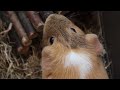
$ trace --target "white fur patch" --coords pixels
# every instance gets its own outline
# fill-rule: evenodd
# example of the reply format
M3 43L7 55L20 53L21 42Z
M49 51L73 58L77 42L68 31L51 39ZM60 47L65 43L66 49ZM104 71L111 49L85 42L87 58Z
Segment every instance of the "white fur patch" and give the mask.
M65 59L65 67L74 66L79 68L79 72L77 73L80 73L80 78L83 79L86 77L87 73L89 73L90 72L92 67L90 58L88 54L84 53L78 53L71 51L72 52L68 53Z

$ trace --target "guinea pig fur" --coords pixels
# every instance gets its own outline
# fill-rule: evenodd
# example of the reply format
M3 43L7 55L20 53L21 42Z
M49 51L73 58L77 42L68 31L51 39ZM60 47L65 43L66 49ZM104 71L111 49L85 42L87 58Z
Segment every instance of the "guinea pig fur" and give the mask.
M62 15L55 14L51 14L46 20L44 27L43 34L43 41L42 60L42 65L41 63L42 69L42 78L45 79L108 79L108 76L102 61L101 55L104 51L104 49L97 36L98 35L92 34L85 34L82 30L72 23L69 19Z

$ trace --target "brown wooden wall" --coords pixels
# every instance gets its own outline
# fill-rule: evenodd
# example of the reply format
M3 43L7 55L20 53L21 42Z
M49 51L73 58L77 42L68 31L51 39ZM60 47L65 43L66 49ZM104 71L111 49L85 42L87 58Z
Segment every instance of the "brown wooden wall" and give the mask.
M105 34L105 39L107 44L108 54L109 52L109 57L112 61L112 75L113 79L119 79L120 77L120 11L103 11L102 14L102 19L101 17L102 23L102 28Z

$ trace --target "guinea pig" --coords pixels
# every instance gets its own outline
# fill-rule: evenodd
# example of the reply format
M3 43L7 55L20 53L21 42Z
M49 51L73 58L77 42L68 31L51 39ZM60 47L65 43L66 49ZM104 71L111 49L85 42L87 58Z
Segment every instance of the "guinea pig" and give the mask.
M54 14L50 14L52 15L49 15L45 22L44 28L43 31L43 41L42 60L42 64L41 62L42 70L42 78L45 79L108 79L107 71L105 69L101 56L104 52L104 50L103 46L100 42L97 35L95 34L86 34L78 27L72 23L69 19L62 15Z

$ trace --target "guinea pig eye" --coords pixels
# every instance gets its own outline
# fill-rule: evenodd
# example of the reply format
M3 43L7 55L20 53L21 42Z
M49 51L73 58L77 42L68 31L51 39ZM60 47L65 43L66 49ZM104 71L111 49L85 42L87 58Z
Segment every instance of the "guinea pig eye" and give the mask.
M54 37L50 37L49 41L51 45L52 45L54 41Z
M74 28L70 28L70 29L76 33L76 30Z

